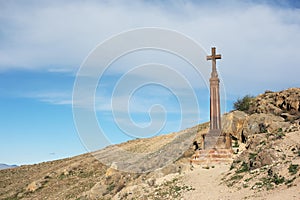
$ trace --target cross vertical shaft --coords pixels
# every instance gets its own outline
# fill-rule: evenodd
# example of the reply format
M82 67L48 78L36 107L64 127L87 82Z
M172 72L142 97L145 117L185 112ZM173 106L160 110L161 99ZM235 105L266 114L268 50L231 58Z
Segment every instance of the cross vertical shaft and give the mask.
M216 61L217 59L221 59L221 55L220 54L216 54L216 48L212 46L211 52L213 53L209 56L207 56L207 60L212 60L212 69L210 81L210 132L212 132L217 133L215 134L221 133L221 123L220 104L219 83L220 81L218 75L216 67Z

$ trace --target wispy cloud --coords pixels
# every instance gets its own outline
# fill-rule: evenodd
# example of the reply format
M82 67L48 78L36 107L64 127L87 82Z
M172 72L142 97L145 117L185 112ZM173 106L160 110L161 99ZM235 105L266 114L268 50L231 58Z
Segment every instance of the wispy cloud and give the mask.
M0 13L0 70L8 70L12 68L38 69L53 66L65 66L71 71L78 68L91 49L107 38L122 31L138 27L151 26L174 29L190 36L200 43L209 51L210 47L216 45L224 57L219 64L220 71L224 78L225 84L228 92L235 93L252 92L256 92L266 88L271 89L279 89L300 84L298 77L300 68L296 67L300 61L298 54L300 43L300 12L295 1L275 1L275 3L267 3L270 1L211 1L207 2L185 1L179 1L175 3L170 1L134 1L129 4L125 1L75 1L71 3L66 1L58 1L44 2L30 1L26 3L11 1L1 1ZM49 71L60 71L51 67Z
M28 98L36 99L39 101L51 104L58 105L72 105L72 97L71 93L63 92L42 92L40 93L36 93L24 94L21 96Z

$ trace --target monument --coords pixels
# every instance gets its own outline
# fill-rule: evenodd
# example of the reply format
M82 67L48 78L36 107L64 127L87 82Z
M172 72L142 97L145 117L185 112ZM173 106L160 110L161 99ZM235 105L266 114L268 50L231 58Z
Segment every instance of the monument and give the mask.
M221 120L220 99L220 94L219 87L220 79L219 81L216 65L216 60L221 59L221 55L216 53L216 48L212 47L211 51L211 55L210 55L205 58L212 61L212 69L211 76L209 80L210 84L210 125L208 133L207 132L201 133L202 138L201 144L201 148L196 149L195 154L193 154L191 160L190 158L190 163L202 164L221 163L221 162L226 163L232 163L232 150L231 139L230 134L225 134L227 135L222 134ZM197 144L197 141L192 144Z
M220 54L216 54L216 48L212 47L211 51L211 55L210 55L205 58L212 61L212 69L211 76L209 80L210 84L210 128L208 134L207 134L203 136L202 147L204 149L209 148L230 149L231 147L231 140L230 135L222 135L221 126L221 119L220 100L220 96L219 85L220 81L218 75L216 65L216 61L217 59L221 59L221 55Z
M210 132L218 133L220 136L221 130L221 122L220 107L220 103L219 84L220 80L219 80L217 71L216 66L216 61L217 59L221 59L221 55L220 54L216 54L216 48L212 46L212 54L211 56L207 56L207 60L211 60L212 62L212 69L210 81Z

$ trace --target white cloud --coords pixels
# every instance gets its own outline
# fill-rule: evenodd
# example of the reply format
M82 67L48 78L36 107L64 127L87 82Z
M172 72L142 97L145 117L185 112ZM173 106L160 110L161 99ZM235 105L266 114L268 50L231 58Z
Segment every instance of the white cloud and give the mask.
M55 1L51 3L40 3L36 1L29 1L29 3L18 3L10 1L1 2L0 15L0 38L1 42L0 53L0 70L6 70L13 68L49 68L49 66L66 66L76 70L92 48L112 35L131 28L152 26L173 29L189 35L201 44L209 51L210 47L216 45L223 58L218 65L228 93L254 93L267 89L277 90L293 86L300 86L298 75L300 71L298 65L300 61L298 54L300 43L300 14L299 9L286 7L274 6L264 3L243 2L242 1L217 1L209 3L197 3L190 1L175 2L145 1L136 1L129 3L125 1L100 2L94 1L77 1L73 2Z
M22 96L24 97L37 99L38 100L42 102L45 102L50 104L61 105L72 105L71 93L63 92L43 92L41 93L23 94Z

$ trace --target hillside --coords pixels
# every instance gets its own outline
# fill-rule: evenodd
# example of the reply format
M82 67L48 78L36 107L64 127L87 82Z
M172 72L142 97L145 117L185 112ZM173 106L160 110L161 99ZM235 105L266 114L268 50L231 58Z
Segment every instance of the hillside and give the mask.
M239 111L233 111L224 115L222 119L223 132L232 134L233 141L234 159L231 165L211 163L204 166L190 166L189 159L194 152L192 142L199 139L200 134L208 130L209 123L200 125L178 132L146 139L133 140L120 144L107 147L92 154L85 154L70 158L33 165L28 165L0 171L0 199L151 199L277 199L300 199L300 193L300 102L300 88L292 88L279 92L268 91L252 100L249 110L245 112Z

